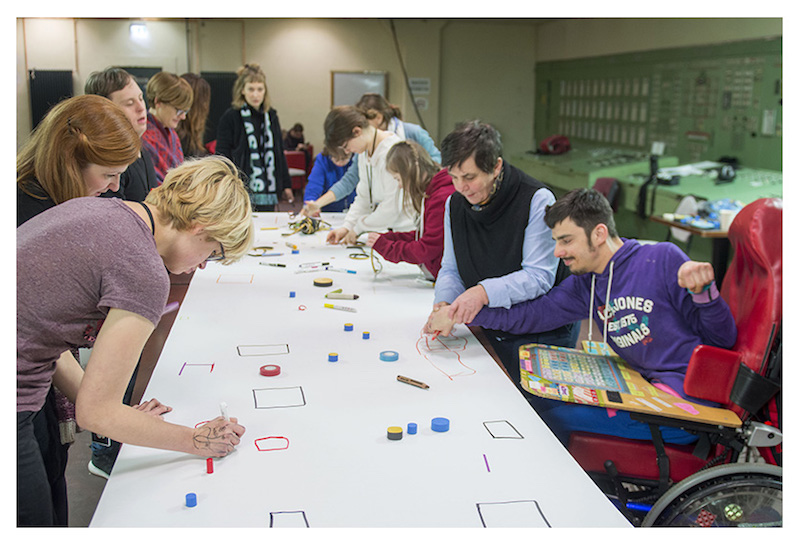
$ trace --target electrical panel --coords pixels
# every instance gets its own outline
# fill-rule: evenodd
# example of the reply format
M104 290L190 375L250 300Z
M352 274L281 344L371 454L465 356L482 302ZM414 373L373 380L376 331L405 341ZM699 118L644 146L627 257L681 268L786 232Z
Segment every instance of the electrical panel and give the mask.
M731 157L752 168L782 171L782 38L768 40L746 41L710 46L657 50L610 56L538 63L536 67L536 102L534 132L537 142L554 134L565 135L576 144L586 146L605 146L649 153L653 142L664 142L664 155L676 156L681 164Z

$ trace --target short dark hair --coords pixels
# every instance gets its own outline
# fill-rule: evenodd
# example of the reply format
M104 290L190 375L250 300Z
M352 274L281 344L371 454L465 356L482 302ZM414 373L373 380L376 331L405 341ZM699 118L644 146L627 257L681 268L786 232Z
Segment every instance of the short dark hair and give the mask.
M353 106L336 106L329 113L324 121L324 144L330 151L340 147L347 141L353 138L353 130L357 127L364 129L369 125L366 117L363 111Z
M109 67L101 71L92 72L88 77L85 83L84 90L85 94L91 94L98 95L109 98L111 94L124 88L128 85L133 76L122 68L116 67Z
M502 155L502 145L499 132L489 124L483 123L477 120L461 123L449 134L443 140L441 145L442 167L449 168L460 165L474 154L476 166L485 173L492 173L498 160Z
M551 229L557 224L569 217L578 227L582 227L591 242L591 233L598 224L605 224L608 229L609 236L614 237L618 236L612 209L607 199L596 190L588 188L580 188L569 192L557 200L553 205L547 206L544 219L547 226Z

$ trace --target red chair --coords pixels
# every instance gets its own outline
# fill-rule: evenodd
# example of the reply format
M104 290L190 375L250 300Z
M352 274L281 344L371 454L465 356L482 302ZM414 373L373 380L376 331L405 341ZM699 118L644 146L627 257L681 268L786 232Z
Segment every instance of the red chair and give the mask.
M737 343L729 350L704 345L696 346L688 366L683 388L688 395L716 402L737 413L744 423L744 432L688 422L632 415L636 419L649 423L654 435L653 441L640 441L589 433L572 433L567 448L576 460L610 496L616 495L623 512L636 523L637 517L625 509L626 501L632 498L621 483L635 484L646 491L641 497L653 499L663 495L672 483L684 480L706 467L737 460L745 444L759 446L750 440L754 435L776 435L775 430L754 421L758 417L764 420L763 409L773 406L780 388L779 378L772 377L771 365L781 365L782 286L782 201L778 199L760 199L745 207L735 218L728 235L734 250L733 260L723 281L720 293L730 307L738 329ZM692 446L665 445L658 430L658 424L680 427L700 435L700 441ZM780 435L778 431L776 444L769 449L759 447L767 462L780 465ZM774 412L768 418L772 425L780 426L778 415Z
M306 155L304 151L284 151L292 183L292 189L295 190L303 191L307 182L308 170L307 172Z

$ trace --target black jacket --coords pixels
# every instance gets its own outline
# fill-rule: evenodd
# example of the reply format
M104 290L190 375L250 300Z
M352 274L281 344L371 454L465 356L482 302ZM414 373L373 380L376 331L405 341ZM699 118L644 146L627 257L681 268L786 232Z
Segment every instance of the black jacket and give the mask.
M237 167L244 174L249 178L250 173L249 150L245 130L240 111L230 107L220 118L217 129L216 153L229 158ZM270 117L271 130L273 134L273 149L275 153L276 165L275 173L277 190L279 196L284 189L292 186L284 151L282 134L277 113L272 107L267 112Z

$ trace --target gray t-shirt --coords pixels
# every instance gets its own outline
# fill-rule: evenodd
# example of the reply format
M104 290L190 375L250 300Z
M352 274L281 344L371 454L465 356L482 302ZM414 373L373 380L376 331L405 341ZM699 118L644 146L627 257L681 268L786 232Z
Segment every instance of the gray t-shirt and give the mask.
M78 347L92 347L109 309L116 308L139 314L156 325L164 311L170 285L168 273L156 248L150 225L143 220L121 200L88 197L69 200L36 216L17 228L17 411L39 411L50 387L56 360L64 351Z

